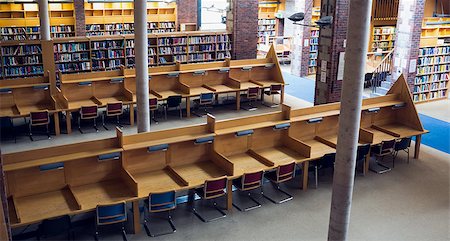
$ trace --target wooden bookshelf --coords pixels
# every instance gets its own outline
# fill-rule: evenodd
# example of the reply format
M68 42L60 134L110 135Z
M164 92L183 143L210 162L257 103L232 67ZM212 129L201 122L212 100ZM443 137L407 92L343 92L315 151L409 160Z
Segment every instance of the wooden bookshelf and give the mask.
M1 78L5 79L26 77L37 76L42 76L44 73L43 60L42 53L42 49L40 41L36 40L28 40L20 43L16 41L11 41L5 42L0 44L1 54Z
M102 71L118 69L122 65L128 68L134 68L135 64L134 35L120 35L116 36L102 36L78 37L53 40L53 53L56 69L64 73L68 73L92 71ZM195 31L193 32L161 33L148 35L149 67L164 65L174 65L178 62L183 63L193 63L223 60L230 57L231 48L230 35L226 32L209 32Z
M420 48L417 66L417 72L414 85L413 96L413 100L416 102L423 102L428 101L448 98L448 93L450 77L450 44L441 44L443 45L423 46Z
M393 49L394 47L396 30L394 26L377 26L373 27L373 35L372 33L373 38L371 42L372 43L371 48L371 52L377 52L377 49L381 49L383 51L389 51Z
M40 37L38 6L36 3L6 3L4 4L0 4L0 40L6 41L7 40L36 40ZM70 37L75 36L75 30L74 7L73 3L49 3L49 10L51 30L51 34L53 38Z
M277 20L275 15L278 11L280 6L277 1L263 1L259 0L258 21L258 50L260 44L264 44L269 45L268 41L270 37L274 37L278 35L278 27Z
M450 37L450 19L449 17L445 18L433 17L427 17L423 19L421 39L432 38L446 38Z
M116 3L85 3L86 29L86 36L93 36L116 35L125 34L134 34L134 4L131 2L118 2ZM177 31L176 24L177 20L176 13L176 3L147 2L148 24L147 23L148 33L160 33L173 32Z
M319 39L319 28L312 27L311 29L310 44L309 42L310 49L310 53L308 65L308 74L316 74L317 68L318 45ZM320 7L314 7L312 10L312 18L311 23L313 24L320 19Z

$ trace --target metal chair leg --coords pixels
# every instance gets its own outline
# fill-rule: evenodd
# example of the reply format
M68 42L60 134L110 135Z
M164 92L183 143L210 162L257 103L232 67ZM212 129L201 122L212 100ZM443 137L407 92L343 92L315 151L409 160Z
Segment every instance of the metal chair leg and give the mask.
M81 134L83 134L83 132L81 128L81 118L79 115L78 120L78 128Z
M213 204L214 208L219 212L223 215L222 216L214 217L216 218L208 219L208 220L203 217L195 208L194 206L192 209L193 213L203 222L209 222L213 221L226 217L226 213L224 211L217 207L217 204L214 200Z
M103 126L105 130L109 130L106 125L105 120L105 114L103 114L102 117L102 126Z
M31 141L34 141L32 135L32 128L30 123L29 126L29 137Z
M315 169L315 189L319 188L318 187L318 168L316 164Z
M256 205L250 206L245 208L241 208L237 203L233 202L232 205L240 211L243 211L244 212L259 208L262 206L257 200L252 197L250 192L246 193L248 194L248 198L253 201Z
M270 197L265 194L263 194L263 196L272 202L276 204L280 204L291 200L293 199L293 196L280 188L279 185L280 184L276 184L276 189L280 192L288 196L287 198L282 199L278 201L276 201Z
M49 126L47 123L46 128L48 139L52 139L51 138L49 130Z
M122 237L124 241L128 241L126 233L124 224L122 224L122 231L121 229L122 233Z
M93 119L94 123L94 129L97 131L95 132L99 132L99 131L98 127L97 129L96 118Z
M182 119L182 112L181 105L178 106L179 109L180 119Z
M147 235L151 237L156 237L164 235L171 234L176 232L176 228L173 222L172 217L170 214L170 210L168 213L167 220L169 222L169 226L170 224L172 230L168 232L165 232L156 234L151 232L150 228L148 226L149 221L146 219L144 219L144 227L146 230Z

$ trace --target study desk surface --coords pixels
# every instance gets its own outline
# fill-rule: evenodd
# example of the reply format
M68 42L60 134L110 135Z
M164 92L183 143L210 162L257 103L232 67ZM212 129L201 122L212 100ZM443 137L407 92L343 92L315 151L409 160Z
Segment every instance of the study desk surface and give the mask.
M256 87L261 88L261 86L249 81L245 82L240 82L240 89L243 90L248 90L246 89L251 88Z
M15 203L18 214L20 218L21 223L12 223L13 227L18 226L24 225L39 221L43 219L55 217L63 215L77 211L78 206L69 189L60 190L18 198L16 198Z
M213 91L209 89L202 87L192 87L194 88L190 88L190 94L188 95L193 96L198 96L203 93L213 93Z
M81 108L82 106L86 106L101 105L101 103L97 102L97 100L92 98L87 100L69 101L68 104L68 109L72 110L76 110Z
M196 187L204 184L205 180L210 179L216 178L227 175L226 171L225 171L210 161L202 161L204 162L199 162L178 166L172 167L175 172L179 174L182 178L188 182L190 187Z
M140 173L136 174L132 174L133 178L138 182L138 196L143 197L148 196L149 193L162 192L181 189L183 186L178 183L177 181L167 169L161 169L163 170L158 170Z
M419 135L422 134L429 132L427 131L423 131L417 130L406 125L396 123L392 123L390 124L380 125L376 125L391 132L395 133L399 135L399 138L401 138Z
M98 204L106 203L107 204L134 198L132 191L126 186L122 180L118 179L106 181L96 183L88 184L80 186L72 187L73 194L80 203L82 210L86 210L85 211L96 208Z
M311 159L315 159L323 157L326 154L335 153L336 151L335 149L315 139L311 139L307 140L300 140L311 147Z
M154 92L161 96L161 98L159 99L163 100L167 99L170 96L175 96L180 95L184 97L188 95L189 94L184 93L180 90L167 90L163 91L156 91Z
M22 115L29 115L30 112L35 112L45 110L51 111L54 110L54 105L50 103L42 103L44 104L40 104L25 106L17 106L17 107L19 111Z
M257 82L261 84L262 84L263 87L266 88L270 87L272 85L284 85L283 83L272 80L255 80L255 82Z
M227 157L228 160L233 163L234 167L234 171L233 175L236 176L240 176L248 172L254 172L262 170L269 170L275 167L269 166L261 162L247 153L241 153L239 154L232 155Z
M220 85L207 85L216 91L214 92L216 93L225 93L238 91L240 90L227 85L222 84Z
M308 158L293 150L285 146L280 146L276 147L271 147L260 149L254 150L254 152L263 157L269 160L277 165L287 164L293 161L297 162L295 163L300 163L304 161L308 160Z
M373 141L372 144L379 144L383 141L392 140L396 138L395 136L390 135L386 133L376 129L372 127L368 127L364 128L361 129L363 129L373 133L374 135Z
M20 115L20 113L17 107L18 106L10 106L12 107L2 108L0 110L0 117L12 117Z
M97 98L101 104L102 106L106 106L109 103L123 102L125 104L132 102L131 100L127 99L127 97L123 96L112 96L114 97Z

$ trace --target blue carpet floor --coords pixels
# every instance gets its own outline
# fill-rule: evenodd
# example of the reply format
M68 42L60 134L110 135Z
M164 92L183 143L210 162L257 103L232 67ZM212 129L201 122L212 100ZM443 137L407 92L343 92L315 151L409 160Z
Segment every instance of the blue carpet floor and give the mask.
M430 133L423 135L422 140L423 144L431 147L436 149L450 154L450 123L427 116L428 115L419 114L420 118L425 129L430 131ZM288 73L283 72L284 79L287 85L285 89L286 93L293 96L304 100L313 103L314 101L315 81L307 78L298 77Z

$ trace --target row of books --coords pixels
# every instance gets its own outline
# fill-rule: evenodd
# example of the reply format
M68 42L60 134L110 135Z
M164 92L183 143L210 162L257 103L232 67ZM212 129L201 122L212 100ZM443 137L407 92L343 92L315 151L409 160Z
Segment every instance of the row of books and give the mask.
M415 80L415 84L423 84L435 82L449 81L450 79L450 73L442 73L440 74L432 74L428 75L416 76Z
M189 52L196 52L211 51L215 51L215 49L214 45L210 44L206 44L208 45L199 45L189 46Z
M276 24L276 20L274 19L259 19L258 21L258 25L274 25Z
M120 68L121 65L124 65L124 60L120 59L116 59L112 60L92 61L92 69L95 70L105 70L105 69L109 70L116 69Z
M415 94L413 95L413 99L415 102L431 100L441 98L445 98L447 93L447 90L437 90L439 91L435 91L428 93Z
M318 38L319 36L319 30L311 30L311 38Z
M391 35L375 35L373 40L376 41L389 41L393 40L393 36Z
M395 27L389 26L387 26L382 27L374 27L374 35L379 35L394 34L395 32Z
M216 41L216 36L212 35L208 36L194 37L189 37L189 44L198 44L211 43L215 43Z
M421 75L433 73L440 72L450 72L450 64L444 64L440 65L428 66L418 67L417 70L417 75Z
M318 45L319 39L320 38L310 38L310 45Z
M220 42L229 42L230 40L229 36L227 35L217 35L217 41Z
M231 54L228 50L227 52L221 52L217 53L216 58L217 60L221 60L227 58L231 58Z
M372 44L372 48L375 49L379 48L384 49L386 49L393 48L394 44L392 40L391 42L375 42Z
M2 60L4 66L8 66L25 65L31 65L40 64L42 63L41 56L39 55L32 55L28 56L24 56L16 57L18 56L3 57Z
M231 44L229 43L218 43L217 46L217 51L222 51L231 50Z
M60 71L65 72L75 72L90 71L91 69L91 67L90 62L76 62L74 63L65 63L57 64L57 67Z
M124 51L122 50L110 50L106 51L98 51L92 52L92 58L95 59L103 59L120 58L124 58Z
M32 55L41 54L42 51L40 45L20 45L16 46L4 46L1 48L2 56L6 56L7 55L11 56L24 55Z
M106 24L105 23L104 28L106 31L121 30L134 30L134 24L130 23L124 23L126 24L119 23L117 24Z
M209 53L198 53L194 54L189 54L189 61L193 61L191 62L198 61L209 61L213 60L213 54Z
M275 31L275 25L260 25L262 26L258 26L258 31Z
M106 40L108 41L91 42L92 51L93 50L102 50L109 49L114 48L112 49L122 48L123 50L124 45L124 41L122 40Z
M310 52L317 52L318 50L318 45L310 45Z
M54 44L53 48L55 53L67 52L84 51L89 51L89 43L87 42L82 42L78 43L68 43Z
M317 65L317 60L315 59L310 59L308 65L310 67L318 66Z
M73 26L69 25L65 25L63 26L51 26L50 30L52 34L53 33L72 33L74 31Z
M29 76L42 75L44 71L43 66L39 65L32 65L28 66L12 67L4 68L4 76L9 77L25 76Z
M269 36L275 36L276 34L276 32L274 31L267 31L263 32L258 32L258 37Z
M314 53L310 53L309 56L310 59L317 59L317 52L312 52Z
M419 51L419 56L430 55L435 55L450 54L450 46L442 46L440 47L429 47L421 48Z
M82 61L89 61L89 53L87 52L81 52L77 53L65 53L59 54L61 53L56 53L54 54L56 63L57 62L63 62Z
M450 55L444 56L443 54L442 56L426 57L419 57L418 60L418 66L426 65L430 65L443 64L450 63Z
M185 37L166 37L164 38L159 38L158 41L158 45L162 46L173 45L179 45L186 44L187 42L187 38Z

